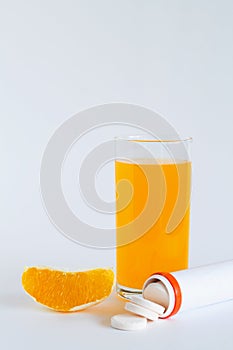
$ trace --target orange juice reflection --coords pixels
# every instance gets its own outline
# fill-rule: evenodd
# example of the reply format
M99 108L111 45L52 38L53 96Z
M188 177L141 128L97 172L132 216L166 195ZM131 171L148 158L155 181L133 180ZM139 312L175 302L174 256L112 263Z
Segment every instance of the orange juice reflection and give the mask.
M187 161L183 161L172 163L165 160L155 163L145 160L138 160L137 164L115 161L116 191L117 204L116 207L117 212L116 217L116 241L118 246L116 250L117 266L117 283L122 287L130 288L141 290L146 279L152 274L160 271L169 272L188 268L189 227L190 205L190 192L191 162ZM152 199L151 206L145 215L149 215L145 219L151 219L151 215L156 215L154 224L143 235L142 229L139 224L135 225L133 229L141 235L138 239L120 247L121 243L119 236L120 227L134 222L145 206L148 196L148 189L157 192ZM132 184L133 192L129 192L126 179ZM159 206L162 209L158 215L154 213ZM121 190L119 195L117 188L121 181ZM122 210L121 202L128 203Z

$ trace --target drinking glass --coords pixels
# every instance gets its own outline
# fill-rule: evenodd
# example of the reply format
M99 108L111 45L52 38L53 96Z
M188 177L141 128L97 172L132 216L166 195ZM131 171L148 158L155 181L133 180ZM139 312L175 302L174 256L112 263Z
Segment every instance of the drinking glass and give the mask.
M170 272L188 268L189 233L190 219L191 164L190 153L191 138L159 140L141 135L137 136L119 137L115 139L115 177L116 199L116 256L117 294L128 299L132 293L141 293L144 282L152 274L158 272Z

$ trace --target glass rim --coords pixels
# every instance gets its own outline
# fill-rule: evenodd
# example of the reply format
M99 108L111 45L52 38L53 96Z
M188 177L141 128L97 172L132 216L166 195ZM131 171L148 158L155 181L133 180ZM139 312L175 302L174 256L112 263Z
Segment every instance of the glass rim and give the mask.
M137 142L150 143L148 142L155 143L171 143L188 142L192 142L193 140L194 139L190 136L179 138L167 138L159 139L147 137L148 136L144 135L138 134L140 135L135 135L119 136L115 136L114 139L116 141L122 141Z

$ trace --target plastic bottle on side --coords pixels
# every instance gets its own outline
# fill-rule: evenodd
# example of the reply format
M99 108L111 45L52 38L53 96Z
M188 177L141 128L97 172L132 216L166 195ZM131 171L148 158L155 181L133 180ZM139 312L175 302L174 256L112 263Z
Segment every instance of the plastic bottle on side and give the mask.
M165 312L159 318L167 318L181 311L183 311L233 299L233 260L229 261L178 271L170 273L158 272L149 277L146 281L143 288L143 297L162 305L165 307Z

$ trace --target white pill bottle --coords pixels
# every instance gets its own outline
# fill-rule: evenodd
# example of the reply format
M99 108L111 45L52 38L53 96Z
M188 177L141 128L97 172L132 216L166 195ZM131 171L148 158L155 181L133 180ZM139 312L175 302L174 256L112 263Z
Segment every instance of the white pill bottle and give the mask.
M170 317L178 312L200 307L233 299L233 260L224 262L169 273L161 272L156 273L150 276L146 281L143 288L143 296L147 299L161 303L161 301L156 299L162 293L164 305L166 309L164 314L159 317L162 318L166 318Z

